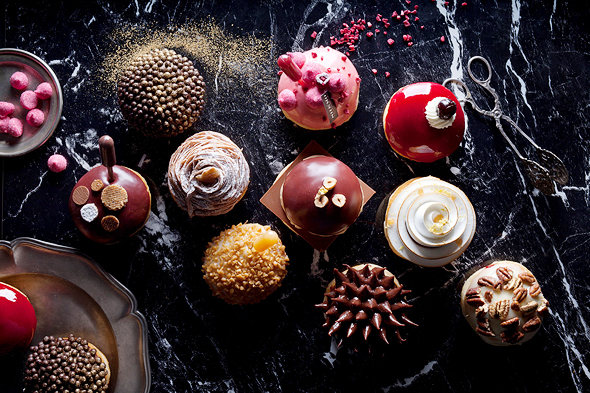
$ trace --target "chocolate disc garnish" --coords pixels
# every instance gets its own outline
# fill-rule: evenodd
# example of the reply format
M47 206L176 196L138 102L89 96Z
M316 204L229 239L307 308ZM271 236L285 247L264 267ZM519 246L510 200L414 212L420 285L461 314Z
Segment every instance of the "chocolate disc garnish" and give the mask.
M72 198L73 202L77 205L84 205L88 200L90 193L90 192L87 187L83 186L79 186L73 191Z
M91 183L91 187L92 191L98 192L102 190L104 188L104 184L100 179L96 179Z
M108 232L112 232L116 230L119 226L119 221L116 216L109 215L104 217L103 217L101 221L101 226Z
M114 211L120 210L125 207L128 201L128 195L126 190L122 187L118 185L110 185L103 189L101 196L101 200L104 206L108 209Z

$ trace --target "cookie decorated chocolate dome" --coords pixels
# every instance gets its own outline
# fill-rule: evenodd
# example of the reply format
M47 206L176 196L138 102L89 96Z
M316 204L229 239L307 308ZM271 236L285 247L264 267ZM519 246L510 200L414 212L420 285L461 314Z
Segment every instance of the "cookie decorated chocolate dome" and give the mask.
M25 393L62 392L74 392L99 393L108 391L111 374L107 358L98 348L84 339L71 334L66 338L46 337L38 344L30 348L31 352L27 360L27 367L25 377Z
M355 348L367 345L373 350L373 345L382 341L388 344L393 334L399 343L405 342L400 330L409 325L418 326L406 316L406 311L413 306L405 302L404 296L412 291L403 288L392 274L383 267L371 264L363 264L352 267L344 265L346 269L343 273L334 268L335 279L327 286L324 302L315 306L324 311L326 320L323 326L329 328L328 334L339 336L339 347L343 344L345 339L352 341Z
M143 132L146 136L167 137L178 135L189 129L197 119L203 109L205 92L203 79L190 60L170 49L154 49L149 52L135 58L118 83L118 102L124 116L132 127Z

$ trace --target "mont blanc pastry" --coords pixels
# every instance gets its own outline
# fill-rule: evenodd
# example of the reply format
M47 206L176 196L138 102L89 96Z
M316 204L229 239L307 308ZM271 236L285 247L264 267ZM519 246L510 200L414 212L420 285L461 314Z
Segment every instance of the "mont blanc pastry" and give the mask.
M0 282L0 356L6 355L14 350L25 348L29 345L35 333L37 322L35 311L27 296L19 290L5 283Z
M476 226L476 217L473 207L465 194L456 187L435 177L429 176L410 180L399 186L389 198L384 224L385 234L391 248L395 254L405 259L422 266L435 267L444 265L458 258L468 247L474 235Z
M400 343L405 341L401 333L402 328L408 326L418 326L406 316L407 310L413 306L405 302L405 295L412 291L403 288L392 274L383 267L371 264L363 264L352 267L344 265L346 269L342 272L334 268L335 279L326 288L324 302L315 306L325 312L325 322L323 326L329 328L328 334L338 336L340 346L347 341L353 342L355 348L383 343L388 344L394 334L396 340Z
M183 142L171 157L168 169L168 185L172 196L180 208L188 212L190 217L199 216L214 216L227 213L241 200L247 189L249 182L250 170L247 162L240 148L227 137L222 134L211 131L204 131L191 136Z
M228 303L241 305L257 303L263 300L275 291L280 285L287 272L286 268L289 260L285 252L285 248L276 232L269 227L256 224L238 224L222 232L210 242L204 256L202 269L204 276L214 295L224 300Z
M190 60L170 49L154 49L135 58L118 83L118 102L124 116L131 126L147 136L162 137L170 137L185 132L197 119L203 109L205 92L203 79Z
M102 164L92 169L81 178L72 191L69 200L69 209L73 220L79 230L89 239L99 243L112 244L131 236L141 229L148 220L151 209L151 194L144 178L137 172L127 167L116 165L114 143L111 137L105 135L99 139L99 145L101 152Z
M466 280L461 290L461 306L463 314L472 328L476 331L479 337L487 343L498 346L505 346L524 343L535 335L541 325L543 317L548 314L548 302L543 295L539 284L534 275L520 263L509 261L497 261L477 271Z
M278 83L278 103L286 117L301 127L312 130L318 130L334 128L349 120L356 110L358 105L360 78L354 66L347 56L340 52L331 48L318 47L304 52L290 52L279 57L278 64L283 72Z
M108 391L111 374L108 359L96 346L84 339L71 334L65 338L46 337L38 344L31 348L31 353L27 360L27 368L25 376L25 386L24 393L67 392L90 392L99 393Z
M384 111L383 120L385 135L393 150L402 156L415 161L428 163L448 156L458 148L463 138L465 127L464 113L458 100L450 90L437 83L423 82L409 85L401 88L392 96Z
M329 236L338 235L346 231L354 222L362 211L363 201L363 194L359 180L349 167L337 159L327 156L311 156L298 163L287 175L280 191L281 204L289 222L297 228L319 236Z

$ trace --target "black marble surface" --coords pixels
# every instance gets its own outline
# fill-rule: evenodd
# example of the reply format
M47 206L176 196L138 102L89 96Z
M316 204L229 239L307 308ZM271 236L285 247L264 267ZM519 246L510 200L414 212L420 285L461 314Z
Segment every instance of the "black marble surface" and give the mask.
M466 7L453 1L446 7L441 0L385 1L136 1L123 4L92 0L85 2L5 2L2 7L2 45L27 50L46 60L60 78L64 94L64 113L55 134L44 146L22 157L2 159L2 240L30 237L78 248L103 266L134 293L149 324L152 392L277 392L402 391L443 392L504 390L514 392L582 392L590 390L589 266L590 140L588 108L590 104L590 10L582 1L467 1ZM251 167L251 184L245 197L231 213L220 217L190 219L170 198L165 179L169 157L187 135L164 141L146 139L129 130L117 107L114 84L105 90L96 88L102 62L113 52L113 30L135 27L170 33L172 27L210 19L232 39L251 36L268 43L253 74L242 80L220 66L216 73L204 66L200 68L207 84L207 110L190 133L207 129L225 133L241 146ZM552 149L566 163L571 181L548 197L530 187L521 166L496 129L493 121L467 108L468 129L461 147L449 158L430 164L411 163L393 154L383 135L381 113L391 95L403 85L421 81L441 82L450 76L466 80L478 102L491 103L490 98L470 80L465 68L471 55L488 57L493 67L492 85L500 95L503 108L539 145ZM328 44L344 22L364 17L376 26L375 15L415 8L420 21L407 28L395 21L387 30L396 43L390 47L383 36L363 37L350 58L362 77L359 109L349 122L335 130L316 132L301 131L283 117L276 102L276 58L284 52ZM376 191L357 222L325 252L315 251L258 202L278 174L313 139L348 165ZM421 326L407 331L408 340L384 359L336 349L322 326L322 313L316 309L334 267L368 261L388 267L411 292L409 316ZM477 215L477 232L465 254L444 268L422 268L396 257L387 245L380 223L374 221L382 199L398 185L415 176L433 175L458 186L469 196ZM497 348L485 345L468 326L461 314L457 287L466 271L490 259L510 259L524 263L542 283L543 292L551 303L551 313L533 340L519 347ZM78 232L69 217L66 199L79 178L100 161L96 141L105 133L116 139L119 163L135 168L145 154L146 159L140 170L152 182L154 194L152 214L145 228L128 241L109 247L93 245ZM272 225L280 233L291 261L283 286L263 303L246 307L230 306L212 296L200 272L201 257L209 240L230 225L246 221ZM69 159L69 168L59 175L48 171L46 159L56 151ZM519 137L519 148L529 156L534 153ZM401 35L411 34L415 43L408 48ZM198 66L212 61L190 54ZM222 65L227 54L218 53Z

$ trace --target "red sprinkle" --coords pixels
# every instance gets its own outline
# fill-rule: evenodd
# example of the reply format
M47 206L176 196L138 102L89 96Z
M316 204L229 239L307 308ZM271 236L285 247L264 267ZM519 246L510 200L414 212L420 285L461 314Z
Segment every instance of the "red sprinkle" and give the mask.
M410 22L407 20L406 19L403 23L405 27L409 27L410 26Z
M447 6L449 5L449 2L447 1L445 1L444 5Z
M417 6L416 4L414 7L415 10L418 10L419 8L418 4Z
M390 38L390 39L387 40L387 42L389 45L393 45L394 44L394 40Z
M390 25L390 23L385 23L384 26L386 28L388 28Z
M341 59L344 63L347 59L347 57L346 56L342 56Z
M398 15L396 11L394 11L391 16L393 18L397 17Z
M373 36L373 33L371 32L367 32L366 35L369 39L370 38Z
M389 72L385 72L385 77L388 77L386 78L390 77L390 73Z
M375 29L375 33L379 33L381 31L379 29Z
M368 22L367 25L370 29L372 27L372 23L370 22Z
M313 31L312 35L311 33L311 38L314 39L317 37L317 32L315 31Z
M345 114L349 114L351 112L347 109L345 109L344 112Z
M467 6L467 2L463 2L461 5L464 7Z
M408 42L407 46L408 44L408 47L411 47L413 44L413 42Z
M406 0L406 1L407 4L411 4L411 1L410 0Z
M383 34L386 35L387 35L387 31L383 31Z
M281 76L283 73L282 69L281 71L280 69L277 74L279 76Z
M373 74L377 74L378 73L377 69L372 69Z
M445 37L443 36L441 36L440 39L441 42L445 42Z
M424 28L423 24L421 27L420 25L420 29L424 29Z
M419 17L415 17L415 20L413 21L418 22L419 21Z
M313 52L311 52L312 59L313 58L317 58L317 53Z

